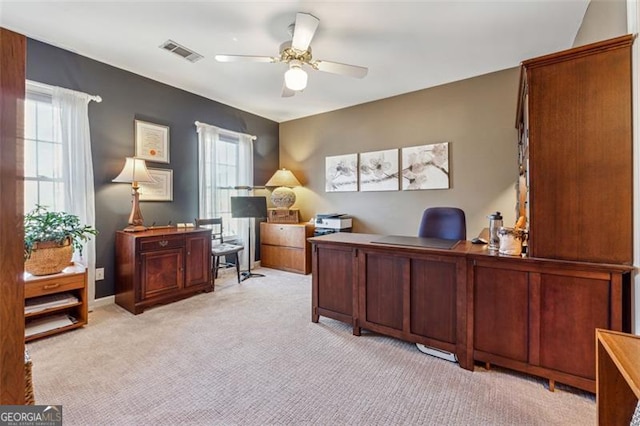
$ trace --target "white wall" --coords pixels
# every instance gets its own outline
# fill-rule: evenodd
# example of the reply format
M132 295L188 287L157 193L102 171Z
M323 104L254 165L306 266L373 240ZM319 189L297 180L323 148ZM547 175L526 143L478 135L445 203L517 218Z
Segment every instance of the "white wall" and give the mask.
M591 0L591 1L586 11L580 28L574 40L574 47L608 39L627 34L627 6L625 0Z

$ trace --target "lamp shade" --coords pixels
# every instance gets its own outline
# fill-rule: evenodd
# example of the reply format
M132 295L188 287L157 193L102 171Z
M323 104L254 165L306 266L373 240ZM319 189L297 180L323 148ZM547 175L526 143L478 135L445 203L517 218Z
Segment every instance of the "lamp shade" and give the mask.
M282 186L287 187L302 186L298 180L293 173L289 170L282 168L274 173L274 174L265 185L267 187L280 187Z
M278 187L271 192L271 203L277 208L284 209L288 209L296 202L296 197L294 192L290 187L301 186L299 181L291 171L283 168L277 171L265 185L267 187Z
M115 182L131 183L135 182L155 182L155 181L148 172L145 161L141 159L133 157L127 157L124 167L118 176L112 180Z
M307 84L308 77L307 73L303 70L300 61L291 61L289 70L285 71L285 84L288 89L295 91L300 91L306 88Z

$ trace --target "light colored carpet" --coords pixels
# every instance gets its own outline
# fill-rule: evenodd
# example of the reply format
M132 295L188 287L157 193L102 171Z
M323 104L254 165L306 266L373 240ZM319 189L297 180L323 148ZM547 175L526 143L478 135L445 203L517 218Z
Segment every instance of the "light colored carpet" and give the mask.
M116 305L98 308L90 316L90 323L82 329L30 343L36 404L63 404L64 425L169 425L173 424L222 425L303 424L336 425L534 425L538 424L575 425L595 424L595 405L593 395L560 386L552 393L537 379L500 369L467 371L452 363L423 354L412 344L370 333L356 338L346 324L322 317L319 324L311 323L311 277L262 268L265 278L253 278L237 285L234 275L228 274L216 283L216 291L148 310L136 317Z

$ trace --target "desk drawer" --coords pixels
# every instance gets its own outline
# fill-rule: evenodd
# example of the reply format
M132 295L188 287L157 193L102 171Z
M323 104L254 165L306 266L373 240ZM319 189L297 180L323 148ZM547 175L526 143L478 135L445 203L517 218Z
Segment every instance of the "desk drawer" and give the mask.
M269 245L300 248L304 248L306 243L305 229L304 225L269 224L265 223L261 223L261 243Z
M310 262L307 261L307 253L302 249L287 247L282 247L267 245L261 245L261 266L306 274L310 272Z
M77 289L81 289L85 287L84 274L76 274L78 275L64 276L53 278L47 278L35 281L25 282L25 298L27 298L56 293Z
M183 236L171 236L168 235L164 236L160 236L141 239L139 248L141 252L148 251L154 251L175 248L182 248L185 244Z

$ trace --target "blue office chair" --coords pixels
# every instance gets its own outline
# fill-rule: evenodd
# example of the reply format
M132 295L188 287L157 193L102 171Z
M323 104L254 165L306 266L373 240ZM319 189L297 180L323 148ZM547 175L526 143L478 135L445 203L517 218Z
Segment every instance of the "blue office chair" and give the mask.
M425 238L439 238L453 240L466 240L466 220L464 211L458 208L450 207L435 207L428 208L424 211L417 236Z
M419 227L418 236L425 238L439 238L453 240L466 240L466 220L464 211L458 208L450 207L435 207L433 208L427 208L424 212ZM457 362L457 358L455 354L447 352L418 343L416 343L418 350L424 353L444 359L453 362Z

